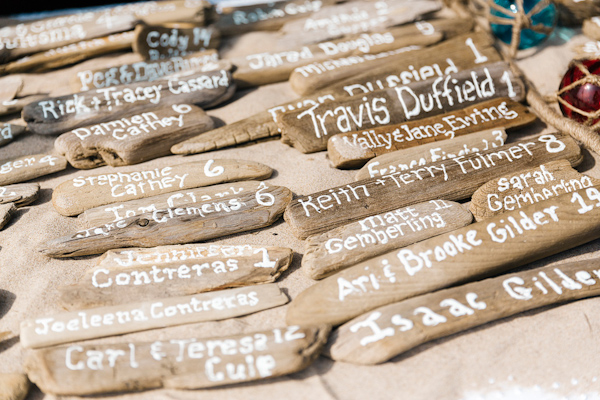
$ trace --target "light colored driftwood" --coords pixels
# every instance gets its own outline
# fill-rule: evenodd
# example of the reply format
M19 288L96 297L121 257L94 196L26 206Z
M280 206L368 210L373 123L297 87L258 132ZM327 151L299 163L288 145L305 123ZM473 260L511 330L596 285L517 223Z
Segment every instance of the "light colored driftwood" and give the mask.
M151 169L147 168L133 170L126 172L112 172L104 174L87 176L77 176L58 185L52 193L52 201L56 210L63 215L70 216L77 215L88 209L111 203L132 200L176 191L228 182L255 179L267 179L273 172L271 168L263 164L251 161L228 159L210 159Z
M275 283L230 289L184 296L155 298L147 301L136 301L115 305L62 313L25 320L20 325L20 344L26 348L36 348L77 341L123 334L145 330L185 324L226 319L253 313L282 305L288 302L288 298Z
M89 169L108 164L113 167L136 164L156 158L172 154L169 150L173 145L214 127L214 121L201 109L195 106L186 104L161 106L138 113L128 114L119 119L98 124L74 129L59 136L55 142L55 150L64 155L73 167L81 169Z
M524 105L506 98L500 98L483 102L452 112L426 118L408 121L399 124L376 127L371 129L337 134L329 138L327 144L328 155L334 165L340 168L349 168L361 166L368 160L381 155L414 147L420 147L424 145L488 129L495 129L502 128L506 129L523 126L536 121L537 117Z
M600 237L600 226L596 222L600 215L600 191L596 188L588 188L554 198L517 210L508 212L403 248L355 265L319 282L305 290L293 300L288 309L287 323L326 323L337 325L378 307L467 281L498 274L544 257L549 256L596 239Z
M12 203L7 203L5 204L0 204L0 229L1 231L4 227L10 220L17 209L15 205Z
M135 37L132 44L133 50L147 60L154 60L167 59L171 57L184 56L194 52L210 49L218 48L220 41L220 34L218 30L211 26L205 26L201 23L185 23L171 22L157 25L138 24L135 29Z
M515 210L531 204L577 190L593 186L600 185L600 180L580 173L571 167L570 163L566 160L558 160L542 164L537 167L513 172L509 174L492 180L483 185L473 194L469 208L478 222L479 221L509 211Z
M589 38L595 40L600 40L600 16L594 16L590 18L583 21L582 28L583 34Z
M35 154L10 159L0 160L0 185L6 185L23 182L60 171L64 170L67 166L67 161L63 156L48 154Z
M437 162L432 164L336 187L294 199L286 209L284 217L295 235L302 238L334 228L340 225L394 209L417 203L435 199L441 199L454 201L468 198L482 185L490 180L516 170L534 167L547 162L566 158L573 166L580 164L583 158L581 150L574 140L568 136L556 133L543 135L509 144L481 153L473 153Z
M397 355L401 354L422 344L530 310L552 305L558 305L566 302L599 295L600 287L598 280L597 259L577 262L565 263L558 266L543 267L462 285L457 287L415 297L375 309L346 323L333 332L328 350L329 356L335 360L359 364L374 364L384 362Z
M522 101L525 96L525 88L521 79L514 75L506 62L497 62L439 77L434 77L402 86L368 92L345 100L320 104L300 110L286 112L279 116L277 122L282 134L281 140L304 153L310 153L327 149L327 140L334 134L368 129L441 114L467 107L486 100L503 97L508 97L515 101Z
M33 203L39 196L39 192L40 188L39 183L36 182L32 183L26 183L4 186L0 186L0 204L12 203L19 207Z
M198 389L258 380L297 372L311 364L318 356L330 333L330 326L303 327L292 326L219 337L178 337L150 342L122 341L118 343L96 345L85 343L34 350L29 353L25 362L25 368L30 378L44 393L62 395L85 395L154 389L163 387L177 389ZM108 356L112 354L113 364L109 364Z
M18 373L0 373L0 399L5 400L24 400L29 391L31 384L26 374Z
M242 246L228 246L193 244L149 248L139 248L107 251L98 261L96 267L86 272L85 276L76 284L62 287L60 301L67 310L116 305L136 301L193 294L230 288L275 282L282 272L286 270L291 262L293 253L291 249L278 247Z
M28 104L24 107L22 116L31 131L35 133L52 135L62 133L76 128L113 120L126 115L154 108L159 105L167 105L189 103L204 108L209 108L229 99L235 91L235 85L232 81L230 72L226 70L220 70L177 77L167 77L151 82L144 82L133 84L118 85L110 88L97 89L61 96L49 98Z
M505 145L507 136L503 129L494 129L463 135L445 140L432 142L405 149L383 154L372 159L362 168L356 173L355 180L359 180L381 176L421 166L427 165L433 162L467 154L485 151Z
M0 103L0 116L8 115L18 113L29 103L41 100L48 96L42 95L33 95L17 99L15 99L6 102Z
M114 203L89 209L80 214L78 218L82 221L82 225L89 228L115 222L144 213L164 209L171 207L193 206L207 202L218 200L224 197L244 193L253 192L261 188L262 181L239 181L196 188L192 188L149 197L142 199Z
M170 244L188 243L202 241L261 228L271 225L281 216L292 197L291 190L280 186L265 186L255 192L225 197L217 201L204 203L195 207L179 207L163 209L77 232L73 234L46 242L38 251L50 257L68 257L93 254L99 254L111 249L126 247L151 247Z
M5 145L13 141L17 137L21 135L27 129L23 126L14 124L6 123L2 123L4 124L0 124L0 147Z
M302 271L313 279L321 279L364 260L380 255L396 248L402 247L467 225L472 222L472 215L468 210L458 203L441 200L430 200L430 201L368 217L364 219L335 228L324 233L308 237L305 242L305 250L302 260Z
M220 67L214 69L226 69L225 66L219 63L219 56L217 50L211 49L204 51L198 52L182 57L174 57L166 60L154 61L141 61L113 66L81 70L71 76L71 87L73 91L86 91L92 89L96 89L110 87L118 85L139 82L153 81L173 74L192 70L201 69L201 73L212 69L207 69L217 65Z

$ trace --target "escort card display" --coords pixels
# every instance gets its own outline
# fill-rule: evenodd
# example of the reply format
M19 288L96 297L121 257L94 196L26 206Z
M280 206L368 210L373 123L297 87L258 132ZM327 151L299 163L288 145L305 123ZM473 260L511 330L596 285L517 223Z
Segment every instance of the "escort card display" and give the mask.
M197 206L171 207L142 214L100 226L82 230L67 236L48 241L39 248L40 252L51 257L69 257L102 253L111 249L126 247L151 247L163 245L188 243L202 241L261 228L271 225L281 216L292 197L292 192L284 186L264 186L257 191L224 197L217 201L201 203Z
M146 301L123 304L62 313L26 320L21 323L20 332L20 342L24 348L35 348L95 338L117 335L144 330L184 324L226 319L253 313L282 305L288 302L288 298L279 288L276 283L229 289L186 296L159 298Z
M107 204L142 198L187 189L227 182L256 179L268 179L273 172L271 168L263 164L250 161L230 159L223 159L217 160L210 160L190 162L157 168L148 168L133 170L126 172L117 171L104 174L85 176L81 175L60 184L53 190L52 201L55 209L63 215L69 216L77 215L88 209Z
M69 131L77 128L114 120L126 115L143 111L149 111L159 105L165 105L191 103L203 108L209 108L227 100L232 96L235 90L235 85L232 81L230 71L221 70L188 75L181 77L166 78L155 81L121 85L49 98L30 103L23 108L23 118L27 123L28 129L35 133L53 135Z
M187 104L176 104L172 105L160 106L142 112L124 115L118 119L97 124L78 128L60 135L55 142L55 150L64 155L73 167L81 169L89 169L108 164L112 167L135 164L171 154L170 149L173 145L186 139L213 128L215 123L201 108Z
M67 160L63 157L59 155L43 154L34 154L10 159L0 160L0 185L8 185L23 182L60 171L64 170L67 165Z
M472 222L472 215L467 209L458 203L441 200L430 200L430 201L368 217L361 220L338 227L323 233L308 237L305 242L305 252L302 259L302 271L313 279L320 279L359 262L387 252L467 225Z
M76 344L34 350L29 353L25 362L25 368L29 377L43 392L59 395L86 395L165 388L178 389L199 389L259 380L289 374L307 368L319 355L330 332L330 326L313 326L307 327L289 326L241 334L209 338L203 337L177 337L150 342L123 341L111 344Z
M600 225L596 222L600 216L600 191L593 187L563 195L493 217L385 254L360 263L318 282L302 292L289 304L287 315L287 323L310 324L326 323L337 325L381 306L463 282L501 273L528 263L594 240L600 237Z
M239 245L187 244L149 248L139 248L111 250L101 256L92 270L87 271L84 277L77 284L61 287L61 303L67 309L85 308L116 305L136 301L164 297L188 295L204 292L251 285L274 282L290 265L293 253L291 249L286 248Z
M479 221L504 212L514 210L554 197L588 187L600 185L600 180L580 173L572 168L570 163L565 160L558 160L543 164L537 167L515 172L492 180L481 186L473 195L469 207L476 220Z
M488 279L418 296L375 309L344 324L332 333L328 348L329 356L335 360L360 364L374 364L383 362L425 343L476 327L497 320L530 310L598 295L600 291L598 263L597 259L562 264L558 266L543 267Z
M329 137L327 144L328 155L333 165L338 168L346 168L361 167L368 159L388 153L415 147L420 147L429 143L451 139L455 140L464 135L485 130L502 128L507 129L524 126L533 122L538 118L523 105L506 98L502 98L482 102L456 111L426 118L408 121L399 124L376 127L372 129L346 132Z
M398 208L425 201L439 199L455 201L468 198L482 185L491 179L502 176L507 173L533 167L548 162L565 158L574 166L579 164L583 158L579 147L571 137L556 133L541 135L528 139L512 143L483 152L476 152L432 163L427 165L363 180L295 198L286 209L284 217L295 235L302 238L331 229L344 224Z

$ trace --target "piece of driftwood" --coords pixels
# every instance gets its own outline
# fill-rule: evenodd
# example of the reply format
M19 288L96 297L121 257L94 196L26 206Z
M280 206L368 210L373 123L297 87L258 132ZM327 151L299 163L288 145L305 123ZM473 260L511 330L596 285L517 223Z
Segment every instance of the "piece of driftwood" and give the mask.
M309 15L319 10L325 5L335 4L337 0L284 0L268 3L259 3L246 5L228 6L217 3L212 14L212 19L216 28L220 31L222 35L230 36L237 35L253 31L275 31L280 29L286 22Z
M32 183L23 183L4 186L0 186L0 204L12 203L19 207L31 204L39 198L40 183L34 182Z
M384 362L422 344L530 310L599 295L600 291L598 264L598 260L585 260L529 270L466 284L456 287L422 295L375 309L344 324L332 333L327 351L333 360L360 364L375 364Z
M217 201L204 203L195 207L177 207L158 210L97 227L86 229L64 237L48 241L41 246L40 252L51 257L69 257L102 253L111 249L126 247L153 247L163 245L188 243L202 241L261 228L271 225L281 216L292 197L292 192L285 187L264 185L259 191L225 197Z
M285 112L279 116L277 122L282 134L281 141L305 153L310 153L327 149L327 140L334 134L362 130L414 120L441 114L467 107L483 101L503 97L508 97L515 101L524 100L525 88L521 79L514 75L506 62L497 62L443 76L430 78L401 86L364 93L345 100L320 104L301 110Z
M408 83L434 76L443 74L446 69L448 73L473 67L479 64L496 62L501 60L501 56L493 46L494 40L490 35L484 32L470 32L448 38L440 43L427 47L409 52L404 51L400 54L396 54L392 51L360 56L317 63L312 63L297 68L291 73L289 81L295 92L304 95L313 93L325 87L331 87L342 81L346 83L364 85L368 82L376 82L380 80L385 87ZM414 25L420 27L427 33L436 32L439 28L431 27L424 22L419 22Z
M173 57L165 60L153 61L139 61L127 64L121 64L117 66L110 66L102 68L88 69L82 70L73 75L71 81L71 88L75 91L86 91L92 89L97 89L139 82L151 82L169 75L199 69L203 72L208 70L214 66L219 66L213 69L226 69L224 65L219 63L219 57L218 52L214 49L198 52L180 57Z
M464 207L458 203L441 200L430 200L430 201L368 217L358 221L337 227L326 232L308 237L305 242L305 250L302 260L302 269L304 273L313 279L321 279L359 262L407 245L462 227L471 223L473 218L470 212Z
M147 111L125 115L119 119L88 126L78 128L60 135L55 142L55 149L64 156L73 167L81 169L89 169L108 164L113 167L136 164L156 158L172 154L169 150L173 145L214 127L214 120L201 109L193 105L183 104L160 106Z
M85 176L81 175L60 184L53 190L52 201L55 209L63 215L70 216L77 215L88 209L111 203L132 200L187 189L235 181L269 178L274 170L263 164L251 161L231 159L210 159L206 160L184 163L152 169L148 168L134 170L126 172L110 172L105 174Z
M333 165L339 168L350 168L362 166L366 161L381 155L397 151L450 139L455 139L463 135L489 129L508 129L527 125L537 120L536 115L530 112L526 106L506 98L500 98L483 102L455 111L426 118L408 121L399 124L376 127L371 129L337 134L329 138L327 144L328 155Z
M600 15L600 3L596 0L585 1L575 0L556 0L552 2L557 6L558 19L561 25L580 28L585 19L587 19L591 17Z
M506 141L507 135L503 129L495 129L462 135L446 140L432 142L405 149L383 154L372 159L362 168L356 173L355 180L359 180L381 176L426 165L436 161L452 158L475 152L481 152L496 148L504 145Z
M123 341L110 344L73 344L69 346L60 346L30 351L25 362L25 368L29 377L44 393L60 395L85 395L165 388L180 389L198 389L259 380L293 373L307 367L318 357L332 328L323 325L304 327L292 326L219 337L179 337L150 342Z
M23 109L22 116L31 131L35 133L53 135L65 132L81 127L114 120L123 116L155 108L159 105L187 104L194 104L202 108L209 108L229 99L235 91L235 85L228 70L218 70L176 77L167 77L151 82L119 85L107 88L97 89L61 96L49 98L28 104Z
M6 203L4 204L0 204L0 229L1 231L4 227L10 220L16 211L17 209L14 203Z
M174 146L171 150L174 154L191 154L204 152L274 136L279 136L280 132L277 122L278 117L284 112L308 107L327 102L349 98L352 94L345 89L345 85L354 85L357 81L342 81L329 88L322 89L312 94L287 103L281 104L239 121L224 126L187 140ZM473 23L468 21L450 19L428 20L428 29L433 29L432 34L439 33L445 38L462 34L471 30ZM365 86L376 87L378 78L372 81L362 81ZM460 60L454 60L455 64L459 66ZM409 64L404 67L408 68Z
M334 275L318 282L299 294L288 307L287 323L311 324L326 323L334 325L340 324L383 305L389 304L463 282L495 275L596 239L600 237L600 226L596 222L600 215L600 191L593 187L563 195L493 217L357 264Z
M534 167L547 162L566 158L574 167L583 160L580 148L571 137L557 133L538 136L512 143L480 153L473 153L432 163L428 165L373 178L363 180L295 198L286 209L284 217L295 235L301 238L328 230L347 223L409 205L430 200L441 199L455 201L468 198L482 185L488 181L514 171Z
M584 35L591 39L596 40L600 40L600 16L594 16L590 18L583 21L582 27L582 31Z
M63 156L48 154L35 154L15 158L0 160L0 185L6 185L23 182L60 171L64 170L67 166L67 161Z
M600 180L580 173L571 167L570 163L566 160L556 160L536 167L514 172L492 180L483 185L473 194L469 208L477 221L485 219L504 212L519 209L525 206L583 188L600 185Z
M201 23L185 23L172 22L156 25L138 24L135 28L135 37L132 44L133 50L145 59L154 61L174 57L188 55L192 53L209 49L217 49L220 43L220 34L218 30L211 26L205 26Z
M143 199L112 203L111 204L92 208L85 211L79 215L78 219L82 221L82 225L89 228L115 222L144 213L168 208L188 206L196 206L205 202L215 201L228 196L256 191L261 188L262 182L250 180L251 181L239 181L196 188L192 188L148 197Z
M8 123L0 123L0 147L1 147L13 141L17 137L24 133L26 130L25 126Z
M275 282L282 272L286 270L291 262L293 253L291 249L278 247L200 245L202 244L187 244L149 248L139 248L107 251L98 261L95 267L91 270L76 284L60 288L60 302L67 310L123 304L135 300L147 300L165 297L187 295L230 288ZM223 255L228 252L233 254Z
M20 373L0 373L0 399L5 400L24 400L28 394L31 384L26 374Z
M155 298L147 301L139 301L133 297L127 303L68 312L24 320L20 327L20 344L26 348L37 348L83 340L123 334L145 330L192 323L227 319L253 313L282 305L288 302L288 298L275 283L229 289L184 296Z
M427 0L416 2L409 0L385 0L376 2L361 0L356 0L351 2L339 3L334 5L326 6L304 18L294 20L286 23L279 31L282 35L282 42L294 44L306 44L317 43L359 33L379 31L414 21L441 9L442 3L436 0Z

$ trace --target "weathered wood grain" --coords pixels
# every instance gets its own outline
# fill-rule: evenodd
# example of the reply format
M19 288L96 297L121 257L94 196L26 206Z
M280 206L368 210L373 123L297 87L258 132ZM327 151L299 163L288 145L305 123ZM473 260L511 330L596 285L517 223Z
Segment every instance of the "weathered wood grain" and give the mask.
M62 395L85 395L155 389L162 387L176 389L198 389L259 380L293 373L307 367L318 357L331 329L328 325L304 327L290 326L221 337L177 337L162 341L144 342L123 341L111 344L76 344L30 351L24 364L29 377L44 393ZM115 362L111 365L103 355L113 354ZM183 357L179 357L180 346L184 346ZM157 349L162 356L156 357Z
M67 161L63 156L50 154L35 154L15 158L0 160L0 185L6 185L23 182L60 171L64 170L67 166Z
M467 107L484 101L502 97L508 97L515 101L524 100L525 88L520 78L514 75L506 62L497 62L447 75L414 82L404 86L372 91L367 90L364 94L345 100L320 104L300 110L286 112L279 116L277 122L282 134L281 141L305 153L310 153L327 149L327 141L332 135L405 122L441 114Z
M78 283L60 288L60 303L66 310L123 304L129 302L175 296L189 295L198 293L274 282L290 265L293 253L290 248L251 246L247 245L229 246L191 244L167 246L152 248L139 248L107 251L98 261L95 267L87 272Z
M226 70L220 70L189 75L184 77L167 77L151 82L120 85L108 88L96 89L62 96L54 97L28 104L23 109L22 116L31 131L40 134L54 135L85 126L110 121L128 114L144 111L160 105L185 104L194 104L202 108L209 108L229 99L235 91L235 85L232 81L230 72Z
M380 256L355 265L319 282L305 290L292 301L288 308L287 323L326 323L337 325L381 306L461 283L495 275L596 239L600 237L600 226L596 222L600 215L600 191L596 188L588 188L547 200L524 208L499 215Z
M31 384L26 374L18 373L0 373L0 399L5 400L24 400L28 394Z
M111 249L127 247L146 247L197 242L261 228L271 225L281 216L292 197L291 190L280 186L266 186L255 192L225 197L215 202L205 203L198 207L182 207L168 208L123 219L117 222L80 231L73 234L46 242L38 251L51 257L70 257L82 255L99 254Z
M313 279L322 279L359 262L407 245L462 227L471 223L473 218L470 212L460 204L441 200L430 200L430 201L376 215L332 229L321 234L310 236L305 240L305 250L302 260L302 269L304 273Z
M0 186L0 204L12 203L19 207L31 204L38 199L40 187L39 183L35 182L33 183L23 183L4 186Z
M251 181L239 181L196 188L192 188L148 197L142 199L111 203L110 206L101 206L92 208L85 211L79 215L78 219L82 221L82 225L89 228L111 223L148 212L173 207L192 206L221 199L221 198L235 194L239 194L258 191L264 184L260 181L249 180Z
M88 209L108 204L142 198L176 191L228 182L237 181L269 178L274 170L263 164L251 161L231 159L210 159L201 161L189 162L151 169L147 168L133 170L126 172L110 172L105 174L85 176L81 175L60 184L53 190L52 201L56 210L63 215L70 216L77 215Z
M20 327L20 342L24 348L37 348L83 340L123 334L145 330L185 324L226 319L253 313L282 305L288 302L288 298L275 283L230 289L185 296L156 298L148 301L138 301L122 304L68 312L24 320Z
M506 98L499 98L483 102L452 112L426 118L408 121L398 124L376 127L371 129L337 134L329 138L327 144L328 155L333 165L339 168L351 168L361 166L368 160L388 153L437 142L488 129L509 129L527 125L537 120L536 115L530 112L526 106Z
M422 344L530 310L599 295L600 287L598 283L597 259L577 262L563 263L558 266L543 267L488 279L415 297L375 309L344 324L332 333L328 349L329 355L333 360L360 364L374 364L384 362Z
M504 212L518 209L531 204L580 189L600 185L600 180L580 173L571 167L570 163L566 160L558 160L542 164L537 167L513 172L507 175L490 180L474 192L469 208L478 222L479 221Z
M2 123L4 124L0 124L0 147L4 146L9 143L13 141L14 139L22 134L27 130L25 126L7 123Z
M66 158L73 167L81 169L89 169L108 164L113 167L136 164L156 158L172 154L169 150L173 145L214 127L214 120L201 109L195 106L186 104L179 104L167 106L160 106L144 112L125 115L119 119L85 127L78 128L60 135L55 142L55 149Z
M381 176L426 165L436 161L442 160L475 152L485 151L502 146L506 143L507 136L503 129L495 129L478 132L438 141L383 154L372 159L362 168L356 173L355 180L359 180Z
M365 180L298 197L292 201L285 211L284 218L296 236L302 238L331 229L343 224L412 204L437 199L454 201L468 198L482 185L491 179L516 171L560 159L566 159L574 166L579 164L583 158L580 147L568 136L556 133L538 136L506 145L480 153L473 153L433 163L429 165Z
M4 227L10 220L16 211L17 210L16 206L12 203L7 203L3 204L0 204L0 229L1 231Z

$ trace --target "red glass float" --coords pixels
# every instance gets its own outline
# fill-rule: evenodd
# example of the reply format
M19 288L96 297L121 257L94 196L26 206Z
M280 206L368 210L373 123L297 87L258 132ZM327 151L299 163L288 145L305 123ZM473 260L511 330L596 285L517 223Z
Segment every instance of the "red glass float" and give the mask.
M594 125L600 120L600 116L594 119L592 115L600 109L600 59L583 60L572 62L568 70L562 80L559 89L559 95L562 100L576 109L573 109L559 101L559 105L563 115L576 121L588 125Z

